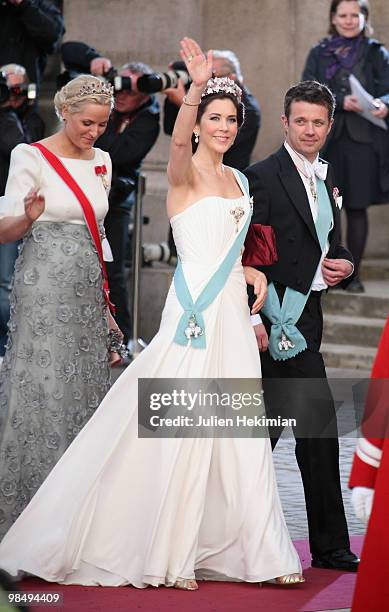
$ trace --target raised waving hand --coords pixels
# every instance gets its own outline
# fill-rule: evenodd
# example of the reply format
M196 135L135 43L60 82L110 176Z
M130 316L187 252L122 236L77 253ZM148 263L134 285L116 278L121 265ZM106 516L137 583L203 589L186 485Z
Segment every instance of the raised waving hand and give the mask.
M212 50L208 51L206 57L197 42L191 38L185 37L180 43L181 47L180 52L181 57L185 64L189 74L194 84L199 87L205 86L207 82L212 76Z

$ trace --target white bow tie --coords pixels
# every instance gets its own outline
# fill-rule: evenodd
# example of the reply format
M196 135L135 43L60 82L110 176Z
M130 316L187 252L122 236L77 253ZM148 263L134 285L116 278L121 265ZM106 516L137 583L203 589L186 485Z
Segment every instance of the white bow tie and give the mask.
M328 165L320 161L318 157L316 159L312 164L305 158L301 155L296 152L286 141L284 145L287 150L292 158L296 166L307 177L312 179L315 174L320 180L325 180L327 175Z
M304 168L308 176L312 176L313 172L319 179L325 181L327 176L328 164L324 163L317 159L312 163L311 163L304 159Z

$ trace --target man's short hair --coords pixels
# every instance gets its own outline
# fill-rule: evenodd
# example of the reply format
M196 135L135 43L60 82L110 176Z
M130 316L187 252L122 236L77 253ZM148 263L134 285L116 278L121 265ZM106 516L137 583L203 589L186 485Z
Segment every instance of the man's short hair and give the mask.
M213 59L225 59L228 63L230 67L231 73L235 74L239 82L243 82L243 76L241 72L240 63L237 56L233 51L229 50L213 50Z
M292 101L302 101L327 107L329 120L332 120L334 115L336 103L334 95L326 85L315 81L302 81L289 89L286 93L284 103L284 113L288 120L289 119Z
M136 74L149 75L153 73L154 72L150 66L142 62L130 62L125 64L121 67L120 71L128 70Z

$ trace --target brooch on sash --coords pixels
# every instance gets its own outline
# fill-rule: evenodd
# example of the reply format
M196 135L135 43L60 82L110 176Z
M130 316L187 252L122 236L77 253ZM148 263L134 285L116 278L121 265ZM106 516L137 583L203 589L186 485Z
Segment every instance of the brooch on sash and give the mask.
M281 340L278 344L278 347L280 351L284 350L287 351L291 348L294 348L295 346L287 337L285 333L283 331L281 335Z
M202 328L197 324L196 315L192 314L189 319L188 322L188 326L184 331L185 335L188 340L193 337L196 338L200 337L204 333Z

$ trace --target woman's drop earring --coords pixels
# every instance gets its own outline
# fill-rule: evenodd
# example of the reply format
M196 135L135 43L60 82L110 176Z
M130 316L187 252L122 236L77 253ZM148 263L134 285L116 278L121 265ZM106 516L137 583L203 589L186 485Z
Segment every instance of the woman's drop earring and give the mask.
M194 138L195 136L194 140L197 145L199 142L199 134L198 132L194 132Z

